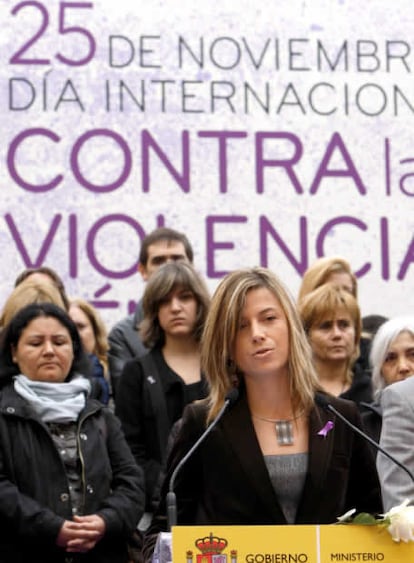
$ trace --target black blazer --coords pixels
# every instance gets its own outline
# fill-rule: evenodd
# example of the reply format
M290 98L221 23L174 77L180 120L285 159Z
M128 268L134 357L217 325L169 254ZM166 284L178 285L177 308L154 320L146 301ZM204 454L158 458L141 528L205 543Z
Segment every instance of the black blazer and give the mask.
M258 525L287 523L272 485L251 419L246 397L243 393L238 401L225 415L176 476L174 489L177 495L178 525ZM302 496L297 511L295 524L323 524L335 522L338 516L352 508L376 514L382 511L380 486L373 457L368 444L341 421L316 405L310 414L309 427L309 451L308 468ZM181 428L167 463L167 474L162 488L161 501L147 534L144 550L146 559L150 559L157 533L167 529L165 498L173 469L205 429L207 408L205 400L186 407ZM356 405L352 402L334 398L329 398L333 405L356 426L362 426ZM324 437L317 434L330 419L334 422L334 428Z

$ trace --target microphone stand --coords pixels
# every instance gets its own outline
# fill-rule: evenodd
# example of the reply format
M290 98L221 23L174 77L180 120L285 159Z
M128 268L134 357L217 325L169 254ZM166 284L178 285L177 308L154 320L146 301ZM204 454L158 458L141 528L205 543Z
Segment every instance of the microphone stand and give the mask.
M374 440L359 428L353 424L345 417L332 405L325 399L317 400L317 401L322 407L336 415L339 418L354 431L361 436L371 444L378 450L392 461L407 473L411 480L414 482L414 476L412 472L404 465L400 462L386 450L381 446Z
M171 531L172 526L177 526L177 508L176 495L174 491L175 478L182 467L198 447L213 429L219 421L228 407L233 405L237 401L238 395L238 390L234 388L227 393L224 404L223 405L216 417L213 421L201 435L197 441L193 445L184 457L180 461L175 468L171 476L169 483L169 490L166 496L167 517L168 531Z

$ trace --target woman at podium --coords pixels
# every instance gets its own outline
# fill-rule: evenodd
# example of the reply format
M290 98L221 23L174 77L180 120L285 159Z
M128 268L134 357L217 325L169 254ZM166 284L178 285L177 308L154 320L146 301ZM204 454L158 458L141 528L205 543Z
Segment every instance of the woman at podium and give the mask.
M376 514L382 511L380 487L373 457L367 442L326 408L329 403L354 425L361 427L360 415L354 403L328 395L321 390L312 360L312 354L293 300L280 280L268 269L252 268L234 271L224 278L215 291L203 334L201 354L202 367L210 386L209 398L186 407L181 426L168 460L160 503L147 533L144 549L145 558L150 560L157 533L168 529L166 498L169 491L176 494L177 525L210 525L326 524L335 522L338 516L353 508ZM186 460L182 460L210 425L214 425ZM234 400L232 389L237 389L238 398Z

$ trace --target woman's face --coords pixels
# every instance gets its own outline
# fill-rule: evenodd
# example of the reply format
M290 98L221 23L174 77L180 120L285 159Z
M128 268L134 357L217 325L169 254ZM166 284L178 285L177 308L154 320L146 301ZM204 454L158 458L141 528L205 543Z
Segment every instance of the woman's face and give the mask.
M84 312L81 308L76 305L71 305L69 310L69 314L75 324L77 328L82 341L83 346L86 352L90 354L95 352L96 344L96 340L92 324L88 316Z
M243 372L246 377L253 377L274 376L280 373L286 373L289 355L289 331L286 316L279 301L273 293L267 288L257 288L249 291L246 296L246 301L241 313L240 322L236 336L233 353L233 360L238 368Z
M19 366L20 372L31 380L38 381L59 383L64 381L69 373L74 357L72 340L69 332L55 317L38 317L30 322L22 332L16 347L12 349L13 361Z
M167 336L180 337L186 337L192 335L194 331L197 317L197 311L198 307L196 299L192 291L187 289L179 288L175 288L159 306L158 315L159 324Z
M334 315L326 317L316 324L311 327L309 331L309 339L315 360L321 362L346 362L350 360L355 351L355 328L354 323L349 313L345 309L341 309Z
M397 381L403 380L405 378L414 374L414 336L405 330L399 334L392 342L388 349L381 371L385 381L385 385L389 385Z

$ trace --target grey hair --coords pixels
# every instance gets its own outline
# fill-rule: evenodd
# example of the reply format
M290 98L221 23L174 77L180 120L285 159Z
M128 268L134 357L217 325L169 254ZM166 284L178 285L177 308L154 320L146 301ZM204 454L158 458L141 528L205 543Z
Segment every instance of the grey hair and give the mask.
M386 386L385 380L382 374L382 368L390 346L401 332L407 332L414 337L414 316L401 316L395 317L387 321L380 326L372 342L370 354L370 362L372 369L372 381L375 394Z

